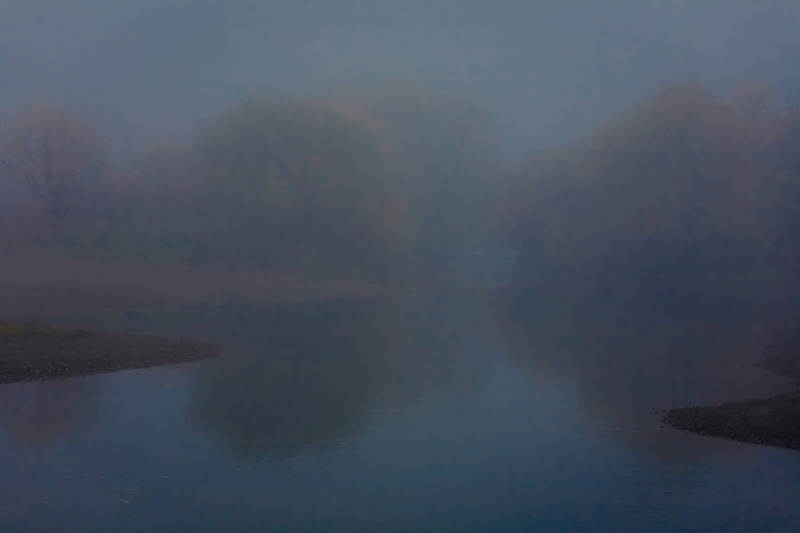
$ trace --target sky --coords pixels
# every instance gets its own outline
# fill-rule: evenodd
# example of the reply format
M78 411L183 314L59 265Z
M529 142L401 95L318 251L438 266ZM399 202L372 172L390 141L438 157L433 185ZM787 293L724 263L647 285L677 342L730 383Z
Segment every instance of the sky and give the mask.
M720 95L737 82L756 79L784 92L800 89L800 3L795 1L635 0L595 1L449 0L0 0L0 120L31 103L47 100L83 111L110 140L116 157L124 159L160 137L188 141L200 123L252 91L300 97L344 88L395 82L420 82L440 90L483 96L497 115L504 158L513 162L542 149L574 141L670 82L698 81Z

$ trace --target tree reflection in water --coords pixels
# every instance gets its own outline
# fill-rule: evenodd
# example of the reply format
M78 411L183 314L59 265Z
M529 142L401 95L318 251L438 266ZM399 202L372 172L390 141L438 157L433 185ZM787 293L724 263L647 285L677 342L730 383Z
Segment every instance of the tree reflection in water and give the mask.
M29 447L43 446L52 443L77 431L95 417L103 394L102 378L94 377L0 385L0 427L13 441Z
M705 405L772 395L787 391L791 384L787 379L754 367L766 345L791 340L796 311L787 305L765 302L700 306L687 305L675 313L662 308L610 304L567 295L560 299L546 294L534 294L515 288L498 297L495 307L494 327L509 344L509 356L514 364L536 376L566 380L575 386L578 410L589 422L600 421L609 425L618 437L647 452L686 458L701 452L704 446L727 446L721 440L697 442L682 451L679 438L673 431L652 432L661 418L651 413L680 406Z
M451 307L465 308L455 303L434 309L429 303L376 300L264 306L240 306L204 310L205 318L191 319L196 324L208 324L205 334L225 342L229 354L199 367L196 397L191 416L199 426L213 435L239 459L257 460L267 455L281 457L329 448L357 435L370 410L376 407L387 411L408 410L426 398L464 394L475 389L480 376L474 365L464 363L463 352L468 332L475 332L468 322L454 316Z
M255 458L268 453L282 455L293 454L305 449L329 446L357 432L360 422L387 373L393 348L391 323L387 322L384 306L379 302L339 302L335 303L255 307L249 306L212 310L209 322L226 344L228 354L198 370L196 402L192 415L199 425L219 439L238 457Z

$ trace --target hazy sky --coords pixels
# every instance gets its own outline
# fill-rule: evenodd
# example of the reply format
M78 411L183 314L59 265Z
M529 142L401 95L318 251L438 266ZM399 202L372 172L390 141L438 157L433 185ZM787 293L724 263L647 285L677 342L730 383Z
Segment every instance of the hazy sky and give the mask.
M0 118L35 100L48 99L84 110L110 137L119 156L124 157L160 136L187 139L198 122L251 91L298 95L333 88L388 81L422 81L434 87L483 95L497 112L506 157L517 158L536 149L577 138L669 81L699 80L718 93L740 80L758 79L783 90L800 87L800 1L635 0L627 1L415 0L0 0Z

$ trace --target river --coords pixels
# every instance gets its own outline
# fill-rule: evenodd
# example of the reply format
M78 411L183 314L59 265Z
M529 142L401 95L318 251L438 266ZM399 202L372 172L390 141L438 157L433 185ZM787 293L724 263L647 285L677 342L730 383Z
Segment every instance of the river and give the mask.
M651 316L568 310L542 301L515 297L513 287L423 289L390 297L310 303L153 307L131 312L53 316L56 323L148 334L213 339L225 343L225 355L201 362L58 381L0 386L0 530L5 531L688 531L796 531L800 520L800 452L690 435L664 426L661 413L673 407L758 397L793 390L795 383L752 366L763 347L786 333L775 315L755 306L747 312L694 316Z

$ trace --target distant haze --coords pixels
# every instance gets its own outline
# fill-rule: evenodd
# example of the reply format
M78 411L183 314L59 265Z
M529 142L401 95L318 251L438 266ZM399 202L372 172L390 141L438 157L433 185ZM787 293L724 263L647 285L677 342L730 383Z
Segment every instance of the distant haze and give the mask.
M307 95L340 88L395 81L425 83L434 88L483 96L497 113L505 159L518 160L536 150L574 140L671 81L700 81L716 93L741 80L758 80L782 92L800 89L800 4L793 1L670 1L642 0L603 2L573 1L385 0L295 1L65 0L0 0L0 120L34 101L45 100L83 110L111 140L116 158L125 159L159 137L187 140L200 121L255 90L281 95Z

